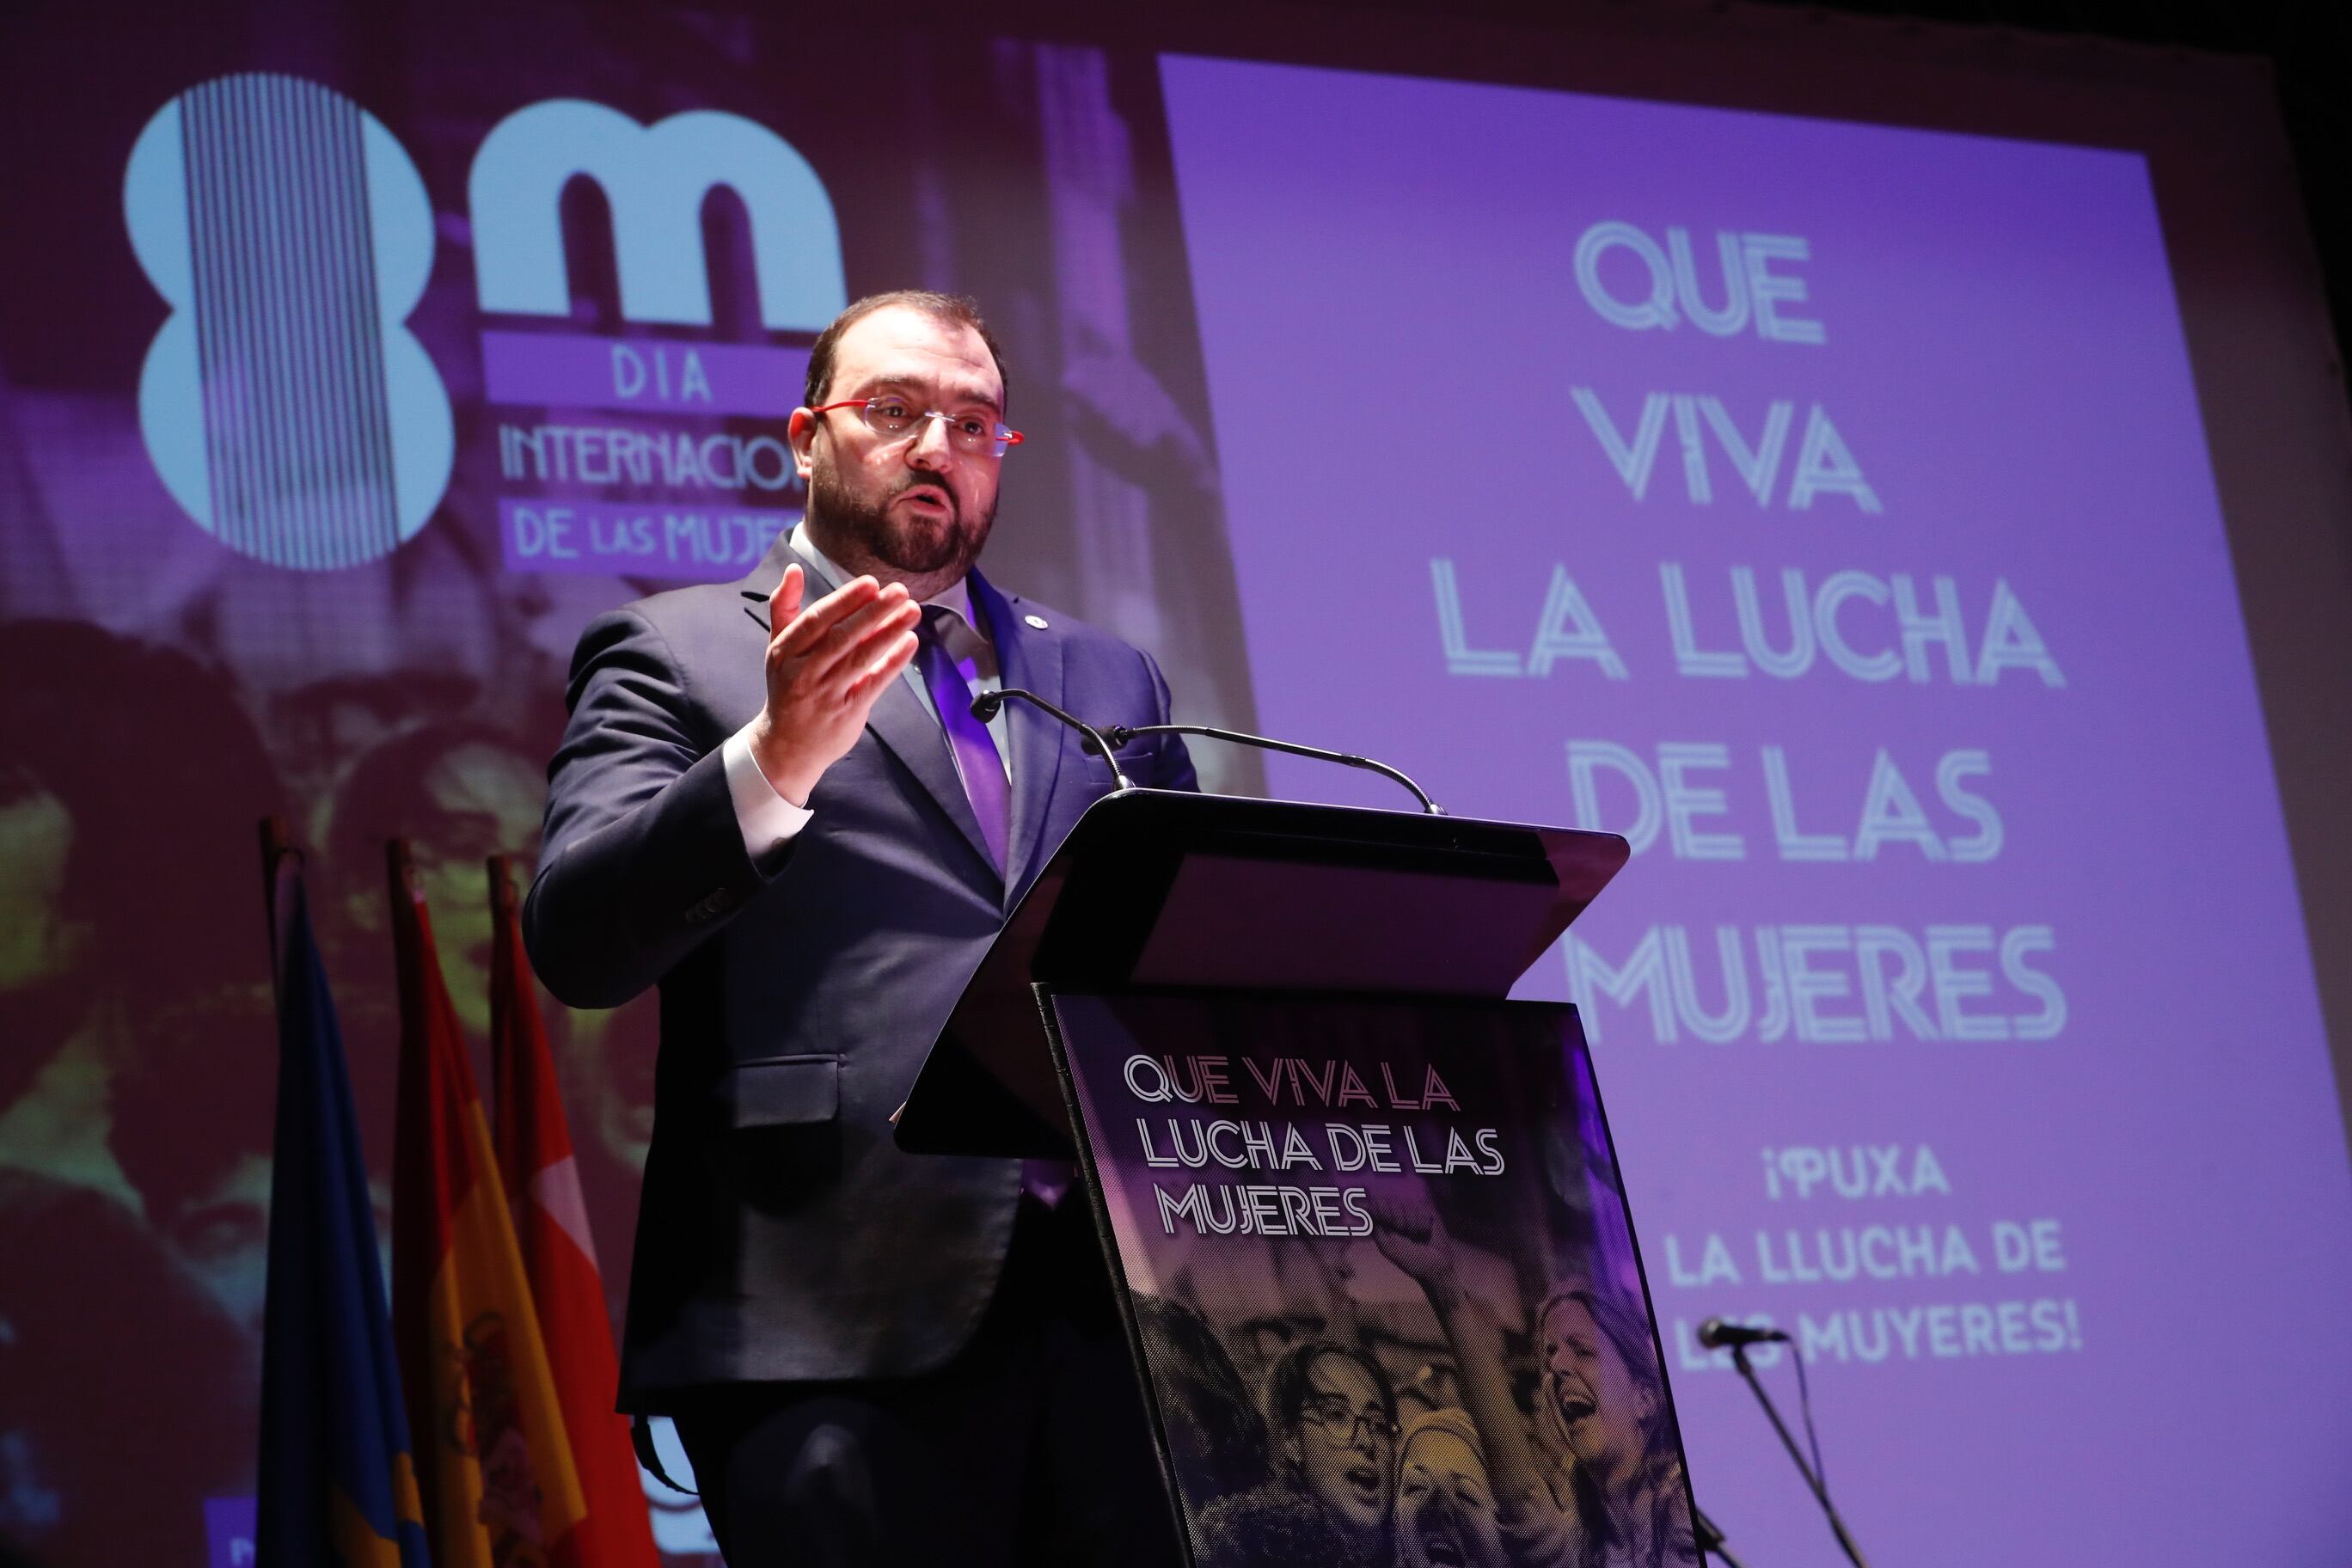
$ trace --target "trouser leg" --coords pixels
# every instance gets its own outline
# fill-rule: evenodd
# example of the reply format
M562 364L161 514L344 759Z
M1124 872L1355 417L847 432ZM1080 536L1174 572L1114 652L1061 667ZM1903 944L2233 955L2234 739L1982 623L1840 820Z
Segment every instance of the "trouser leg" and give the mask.
M674 1418L702 1491L706 1511L730 1568L882 1568L952 1563L961 1568L1156 1568L1180 1560L1124 1333L1082 1196L1050 1213L1025 1204L1000 1289L972 1342L944 1369L917 1377L815 1384L730 1385L685 1400Z
M1083 1194L1074 1193L1051 1217L1055 1245L1050 1251L1055 1310L1045 1315L1039 1365L1037 1438L1020 1522L1026 1561L1073 1568L1171 1568L1181 1559L1123 1323Z

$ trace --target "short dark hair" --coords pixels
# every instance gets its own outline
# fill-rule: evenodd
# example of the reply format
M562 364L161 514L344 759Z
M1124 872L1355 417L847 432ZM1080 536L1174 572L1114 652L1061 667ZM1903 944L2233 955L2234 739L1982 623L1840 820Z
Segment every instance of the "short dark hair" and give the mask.
M1385 1369L1370 1355L1359 1348L1329 1341L1313 1340L1292 1346L1275 1362L1266 1373L1264 1396L1265 1415L1270 1430L1278 1439L1298 1431L1311 1391L1311 1371L1317 1363L1328 1357L1349 1362L1363 1369L1374 1383L1387 1419L1393 1426L1398 1412L1393 1387Z
M837 342L848 329L865 317L885 309L902 308L921 311L941 321L971 329L982 338L995 364L1004 395L1009 401L1009 384L1003 351L982 316L977 302L969 298L924 289L899 289L866 296L850 304L829 323L813 344L804 384L803 406L817 407L831 390Z

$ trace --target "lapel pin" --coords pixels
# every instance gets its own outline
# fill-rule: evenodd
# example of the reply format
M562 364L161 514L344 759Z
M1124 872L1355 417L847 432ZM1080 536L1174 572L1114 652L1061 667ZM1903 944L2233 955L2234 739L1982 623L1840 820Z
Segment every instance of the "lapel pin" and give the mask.
M1041 630L1047 629L1048 624L1045 617L1034 614L1029 614L1024 617L1026 624L1031 627Z

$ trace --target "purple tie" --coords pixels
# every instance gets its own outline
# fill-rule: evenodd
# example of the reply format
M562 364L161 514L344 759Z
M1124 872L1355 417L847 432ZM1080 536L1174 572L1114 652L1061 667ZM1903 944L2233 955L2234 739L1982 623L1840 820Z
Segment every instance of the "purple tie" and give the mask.
M946 647L940 634L955 613L940 605L926 608L919 637L918 662L992 858L1001 874L1007 867L1006 845L1009 835L1009 788L1002 759L986 725L971 714L972 693L962 667Z
M1008 784L1001 757L987 726L970 712L972 695L965 670L945 646L941 636L955 614L941 605L926 608L919 637L918 662L989 851L1001 874L1005 870L1010 806ZM1049 1208L1056 1207L1073 1183L1075 1171L1068 1162L1031 1158L1023 1162L1023 1190Z

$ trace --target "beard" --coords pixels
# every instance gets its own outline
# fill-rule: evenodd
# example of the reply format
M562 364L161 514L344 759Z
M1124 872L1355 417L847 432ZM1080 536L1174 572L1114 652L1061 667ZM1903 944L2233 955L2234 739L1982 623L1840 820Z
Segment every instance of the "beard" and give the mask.
M873 501L852 495L842 482L830 453L821 450L814 455L810 479L808 512L820 521L820 529L845 545L843 564L855 572L874 563L911 577L962 576L977 559L992 528L997 502L992 497L984 512L968 517L954 491L941 479L918 469L906 473L883 495ZM898 498L919 488L932 492L946 506L948 515L935 525L923 521L894 522L887 510Z

